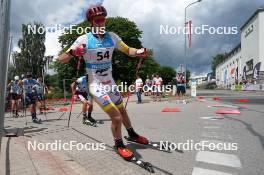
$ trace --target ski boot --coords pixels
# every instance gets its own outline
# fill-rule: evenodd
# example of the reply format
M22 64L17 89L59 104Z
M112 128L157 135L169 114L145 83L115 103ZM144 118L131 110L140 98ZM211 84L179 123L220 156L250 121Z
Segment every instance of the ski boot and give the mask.
M137 134L132 127L127 129L129 137L127 138L130 140L134 142L142 144L147 145L149 144L149 140L145 137Z
M32 120L33 123L41 124L42 122L42 120L37 118L38 117L33 117Z
M119 139L115 140L115 147L117 151L118 154L123 158L128 161L130 161L134 156L134 154L130 149L126 148L122 140L123 139Z
M96 121L93 118L92 119L87 117L83 117L83 124L90 125L90 126L93 126L96 127ZM92 120L93 119L93 120Z

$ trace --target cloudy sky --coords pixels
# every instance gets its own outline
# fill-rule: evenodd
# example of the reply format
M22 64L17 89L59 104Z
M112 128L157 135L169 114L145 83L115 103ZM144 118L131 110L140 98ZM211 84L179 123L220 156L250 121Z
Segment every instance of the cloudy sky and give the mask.
M223 52L228 52L240 42L240 33L235 35L194 35L192 48L187 50L187 57L184 56L184 35L160 34L160 25L174 27L182 27L184 23L184 9L187 5L196 0L124 0L120 1L114 0L24 0L12 0L11 7L11 32L13 36L13 51L18 50L16 42L21 36L21 24L37 21L42 23L46 26L54 26L57 24L65 25L66 24L76 24L84 20L84 11L89 5L101 1L108 11L108 15L112 17L119 16L125 17L135 22L143 32L142 41L144 47L153 49L155 58L161 65L169 65L176 68L186 60L188 68L196 75L204 74L210 72L211 60L213 55ZM264 5L263 0L204 0L188 8L187 13L187 19L192 21L194 26L208 25L216 27L222 26L225 27L236 27L240 28L245 22L254 12L258 8ZM57 55L60 49L61 49L57 39L61 32L57 31L58 32L46 34L46 55Z

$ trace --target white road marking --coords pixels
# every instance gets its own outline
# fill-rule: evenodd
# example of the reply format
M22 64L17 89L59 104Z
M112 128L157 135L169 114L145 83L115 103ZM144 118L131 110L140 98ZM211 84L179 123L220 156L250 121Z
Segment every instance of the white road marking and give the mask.
M240 168L242 167L241 163L239 159L236 155L230 154L221 153L206 151L199 151L196 156L196 161L204 162L206 163L222 165L232 167Z
M192 175L233 175L231 174L222 172L213 170L206 169L195 167L194 166L192 173Z
M239 109L239 107L238 106L228 105L213 105L211 106L207 106L208 108L215 107L217 108L220 107L232 108Z
M204 137L215 138L219 138L218 134L215 132L206 132L202 133L203 138Z
M225 119L223 117L213 116L209 117L200 117L201 119L210 120L218 120Z
M209 129L219 129L221 127L217 126L205 126L202 128Z

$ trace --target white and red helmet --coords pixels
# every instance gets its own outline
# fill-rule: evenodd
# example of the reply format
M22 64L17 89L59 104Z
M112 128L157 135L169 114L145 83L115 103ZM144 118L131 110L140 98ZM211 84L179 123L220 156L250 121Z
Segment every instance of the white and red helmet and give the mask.
M90 22L91 22L93 17L103 15L103 16L107 16L107 12L106 9L100 4L96 4L98 5L93 5L89 6L89 7L86 12L86 19Z

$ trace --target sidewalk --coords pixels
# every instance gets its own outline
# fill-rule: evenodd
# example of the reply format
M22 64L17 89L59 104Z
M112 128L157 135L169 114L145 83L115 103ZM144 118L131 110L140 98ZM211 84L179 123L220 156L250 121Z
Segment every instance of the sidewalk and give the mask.
M15 128L19 128L19 137L3 137L2 144L0 168L1 174L5 175L33 175L37 174L42 175L62 175L66 174L73 175L77 174L86 175L112 175L120 174L124 175L139 174L149 174L145 170L125 161L119 156L115 152L113 148L113 140L110 128L112 122L96 104L94 110L93 115L96 119L104 121L104 124L98 124L98 128L81 124L82 116L78 116L81 110L81 104L75 104L72 113L70 127L67 127L67 123L69 112L65 113L61 120L57 120L62 113L55 111L47 113L47 121L45 121L45 115L38 116L43 120L43 124L36 124L32 123L29 116L21 118L12 118L7 114L5 120L5 129ZM173 107L177 104L173 100L160 102L151 102L149 97L143 97L143 104L135 104L136 97L132 96L129 101L128 106L128 112L137 131L157 140L161 140L165 138L172 140L176 138L185 140L189 137L197 135L197 131L184 131L185 129L178 128L177 131L173 128L179 123L181 127L183 122L172 122L176 124L171 125L171 121L163 119L172 117L178 120L189 121L188 117L197 115L189 113L188 109L196 107L198 104L191 103L188 105L178 104L176 105L183 109L183 113L177 113L178 118L175 118L175 113L161 113L162 108L167 107ZM65 143L69 143L73 141L80 143L91 143L93 144L106 143L106 149L102 151L90 151L73 149L72 151L62 150L56 151L28 150L28 143L35 141L42 144L58 141ZM175 163L181 163L165 153L161 153L160 157L155 156L160 152L150 149L145 149L128 144L137 150L135 153L140 156L142 155L143 159L150 162L159 167L160 172L155 174L169 174L163 167L169 166L173 173ZM190 171L189 164L181 165L182 172ZM167 160L172 159L171 165L164 162L165 156ZM123 126L123 135L127 135ZM181 136L181 132L185 132L186 136ZM187 122L189 127L193 127L191 123ZM193 156L194 152L188 155ZM177 153L177 157L182 156ZM26 125L26 119L29 123ZM124 103L127 101L124 98ZM166 126L169 128L162 128Z
M50 175L67 174L71 175L110 174L112 169L112 174L117 173L116 166L121 167L125 167L118 170L121 174L129 174L137 173L132 170L127 170L124 165L127 163L121 159L116 162L112 166L113 159L119 159L118 155L116 155L111 147L113 143L110 143L105 151L77 151L79 150L64 151L28 150L28 143L34 143L35 140L38 143L52 143L56 140L60 140L63 142L78 141L76 142L100 143L93 139L79 133L79 129L85 130L87 128L92 131L99 129L83 125L81 122L82 116L75 118L81 110L81 104L75 104L73 108L71 125L70 129L66 126L69 113L67 111L61 120L57 120L59 115L57 111L47 114L48 121L45 121L44 115L38 116L43 120L43 124L40 125L32 123L28 114L27 119L23 118L11 118L8 112L6 115L5 120L5 129L11 129L18 128L18 137L3 137L1 151L0 174L7 175L11 174L28 175L33 175L37 174ZM110 121L97 105L93 114L98 119L100 117L109 125L110 123ZM136 100L136 96L131 96L128 105L135 104ZM84 160L77 160L74 158L82 155L87 153ZM110 126L109 126L105 135L110 138L111 138ZM90 169L86 165L90 166L97 171L96 172ZM149 101L149 99L144 97L145 101ZM75 128L79 128L76 133ZM105 160L107 160L108 164L105 164ZM123 102L127 102L125 98ZM104 164L102 164L102 160L104 160ZM28 123L26 126L26 119Z
M27 148L27 143L30 141L34 141L34 139L28 138L24 136L17 137L8 138L4 137L2 141L3 142L1 151L3 154L1 157L1 174L5 175L14 174L28 175L43 174L70 174L74 175L89 174L86 169L76 162L71 160L71 158L66 155L59 152L49 151L29 151ZM43 139L42 142L46 142Z

